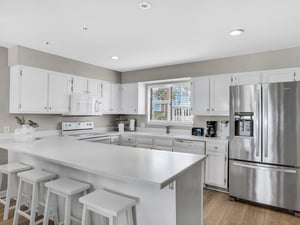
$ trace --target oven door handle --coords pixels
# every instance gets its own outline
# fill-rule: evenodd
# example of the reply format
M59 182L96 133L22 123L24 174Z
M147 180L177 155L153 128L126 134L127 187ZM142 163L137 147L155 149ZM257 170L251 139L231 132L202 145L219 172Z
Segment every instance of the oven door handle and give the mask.
M106 137L91 137L78 139L80 140L91 141L95 142L96 141L103 141L110 140L110 137L108 136L104 136Z

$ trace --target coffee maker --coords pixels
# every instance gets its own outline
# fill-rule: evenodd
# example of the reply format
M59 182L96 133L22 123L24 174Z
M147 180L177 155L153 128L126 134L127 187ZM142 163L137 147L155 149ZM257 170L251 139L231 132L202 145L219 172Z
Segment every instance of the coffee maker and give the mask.
M207 121L206 124L206 137L216 137L217 135L217 121Z

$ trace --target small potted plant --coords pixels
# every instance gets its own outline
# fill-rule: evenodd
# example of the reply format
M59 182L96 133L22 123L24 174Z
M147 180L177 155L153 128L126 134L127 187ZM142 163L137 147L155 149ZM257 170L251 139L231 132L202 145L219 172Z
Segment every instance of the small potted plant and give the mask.
M15 118L17 122L21 127L22 128L16 128L14 134L14 139L17 141L22 141L20 142L28 141L32 141L34 137L34 132L35 128L39 127L38 123L35 122L31 120L26 121L23 115L22 117L15 116Z

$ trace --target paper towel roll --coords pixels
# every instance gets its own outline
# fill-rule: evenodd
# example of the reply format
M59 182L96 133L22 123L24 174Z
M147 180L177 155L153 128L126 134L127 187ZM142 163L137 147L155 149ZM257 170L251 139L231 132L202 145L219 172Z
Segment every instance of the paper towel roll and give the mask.
M124 133L124 123L119 123L118 126L119 133Z
M135 131L135 119L130 119L129 124L129 131Z

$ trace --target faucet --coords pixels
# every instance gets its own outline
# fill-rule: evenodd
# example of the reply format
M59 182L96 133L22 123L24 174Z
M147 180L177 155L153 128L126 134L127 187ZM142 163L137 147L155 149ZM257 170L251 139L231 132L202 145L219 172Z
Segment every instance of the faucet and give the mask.
M169 134L170 132L170 126L166 126L166 134Z

